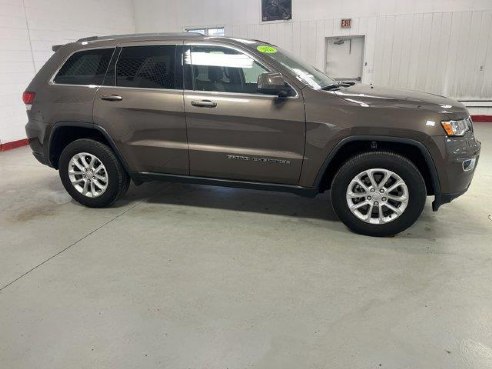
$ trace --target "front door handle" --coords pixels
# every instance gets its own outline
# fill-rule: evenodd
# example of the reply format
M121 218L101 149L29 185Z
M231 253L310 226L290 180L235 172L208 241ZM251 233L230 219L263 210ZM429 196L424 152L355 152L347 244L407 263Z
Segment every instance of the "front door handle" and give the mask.
M121 101L124 99L121 96L117 95L105 95L107 96L102 96L101 99L107 101Z
M217 106L217 102L209 100L193 100L191 103L193 106L200 107L214 108Z

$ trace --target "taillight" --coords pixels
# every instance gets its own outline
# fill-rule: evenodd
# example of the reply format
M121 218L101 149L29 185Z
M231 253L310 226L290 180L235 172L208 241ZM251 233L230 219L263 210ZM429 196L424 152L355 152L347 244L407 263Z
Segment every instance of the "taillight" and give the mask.
M31 105L34 101L36 94L35 92L29 91L25 91L22 96L22 97L24 104L29 105Z

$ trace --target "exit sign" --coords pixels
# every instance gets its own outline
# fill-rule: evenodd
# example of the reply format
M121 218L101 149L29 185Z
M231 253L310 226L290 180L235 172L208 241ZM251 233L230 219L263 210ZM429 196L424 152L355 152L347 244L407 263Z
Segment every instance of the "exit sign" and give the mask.
M341 22L341 28L351 28L351 23L352 19L342 19Z

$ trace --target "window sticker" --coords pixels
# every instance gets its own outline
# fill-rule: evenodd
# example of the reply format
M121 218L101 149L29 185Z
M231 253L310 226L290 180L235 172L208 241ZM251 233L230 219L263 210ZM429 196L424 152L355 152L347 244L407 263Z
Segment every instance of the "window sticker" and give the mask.
M270 54L274 54L277 53L277 49L275 47L271 46L263 45L261 45L257 47L257 50L262 53Z

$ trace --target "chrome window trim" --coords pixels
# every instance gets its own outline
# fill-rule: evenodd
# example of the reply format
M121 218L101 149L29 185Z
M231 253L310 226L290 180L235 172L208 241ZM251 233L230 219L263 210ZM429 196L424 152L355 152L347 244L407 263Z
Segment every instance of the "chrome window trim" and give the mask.
M280 98L276 95L272 95L257 93L259 94L245 93L241 93L222 91L213 91L191 90L187 90L187 89L183 92L188 95L199 94L208 94L212 96L216 96L218 97L222 95L226 96L227 95L233 97L238 97L238 98L242 96L247 97L258 97L272 99ZM289 96L282 99L296 99L299 97L297 94L294 96Z
M270 66L266 66L263 62L259 61L257 57L248 50L243 49L232 45L215 42L185 42L183 46L217 46L226 48L234 50L244 54L249 57L257 63L263 68L269 72L277 72L281 74L285 78L284 74L274 69ZM298 90L290 83L286 81L288 85L295 93L295 95L286 97L287 99L298 98L300 95ZM273 95L267 95L259 93L257 94L244 93L228 92L224 92L227 93L234 94L238 94L258 96L263 96L276 97ZM184 90L187 91L202 92L206 92L213 93L218 91L209 91L191 90ZM223 93L219 90L218 93Z
M137 90L156 91L171 92L175 92L177 91L181 93L183 93L184 90L182 88L178 89L158 88L138 87L118 86L99 85L101 86L97 86L101 88L120 89L126 89Z
M71 86L76 87L81 87L94 88L105 87L109 87L111 86L97 85L93 85L75 84L66 84L58 83L52 82L54 83L49 82L50 85L54 86L71 87Z
M66 63L69 59L71 57L75 54L81 52L104 49L113 49L113 54L111 55L110 62L116 50L117 46L110 47L106 46L102 46L100 47L96 47L80 49L74 51L69 54L63 61L53 74L48 82L49 85L68 86L85 86L93 88L95 86L101 86L99 85L76 84L66 84L56 83L54 80L61 69ZM108 66L109 68L109 63Z
M151 91L170 92L184 94L182 93L191 94L196 93L200 94L223 95L241 96L260 97L272 99L279 97L275 95L270 95L258 93L259 94L244 93L240 93L221 91L205 91L199 90L177 89L148 88L134 87L119 86L97 85L86 85L64 84L53 84L57 86L72 87L84 87L97 89L101 88L118 89L140 90ZM284 99L298 99L297 93L295 96L289 96Z
M184 94L191 94L196 93L200 94L223 95L230 95L240 97L240 96L259 97L272 99L279 97L275 95L270 95L258 93L259 94L243 93L238 93L222 91L203 91L199 90L177 89L148 88L134 87L119 86L97 85L86 85L64 84L53 84L57 86L74 87L84 87L97 89L101 88L116 89L141 90L149 91L164 92L170 92ZM295 96L290 96L284 99L291 99L298 98L297 93Z

